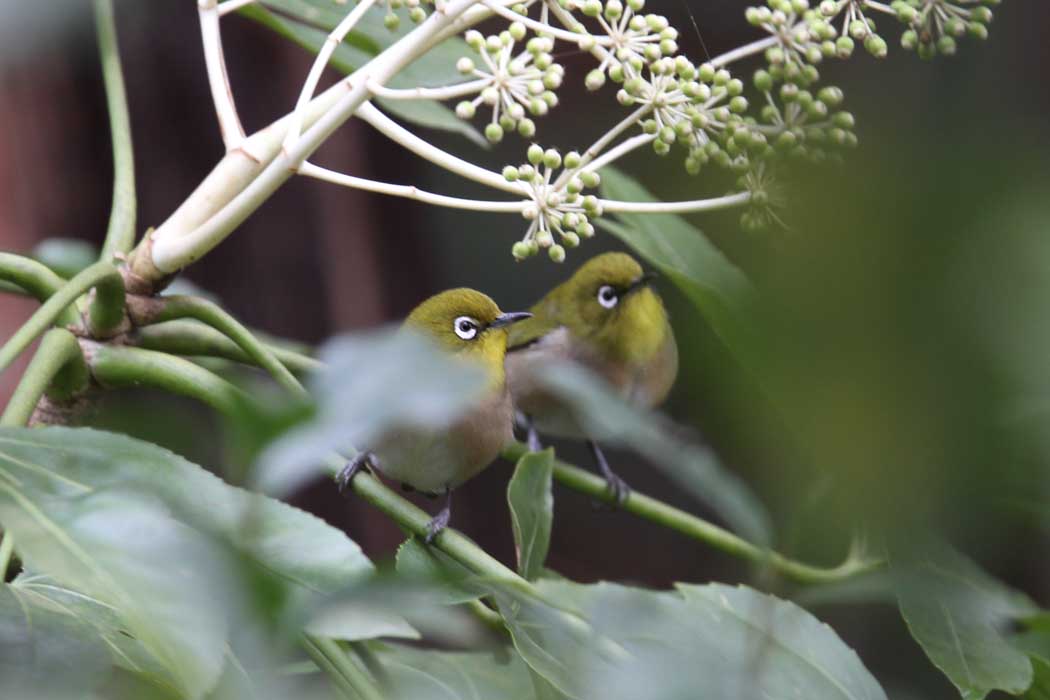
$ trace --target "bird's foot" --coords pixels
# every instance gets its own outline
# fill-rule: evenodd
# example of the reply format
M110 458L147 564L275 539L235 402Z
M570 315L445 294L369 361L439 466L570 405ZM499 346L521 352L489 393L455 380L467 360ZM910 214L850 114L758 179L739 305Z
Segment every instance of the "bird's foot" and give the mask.
M345 465L336 478L336 482L340 493L345 493L348 489L355 475L363 468L375 463L376 456L367 450L359 453Z
M424 540L426 544L431 544L438 534L448 527L451 517L451 490L447 490L445 497L445 502L442 508L428 523L426 527L426 533Z
M631 490L630 486L620 477L613 472L599 445L594 440L588 440L588 445L600 471L607 483L613 502L613 507L622 507L629 497Z
M543 448L537 431L531 419L526 416L526 443L529 452L540 452Z

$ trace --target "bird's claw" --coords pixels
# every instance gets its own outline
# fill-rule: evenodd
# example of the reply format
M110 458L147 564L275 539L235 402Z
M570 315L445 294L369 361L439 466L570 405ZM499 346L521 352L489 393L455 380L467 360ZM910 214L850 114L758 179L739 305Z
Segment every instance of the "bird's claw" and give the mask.
M337 486L340 493L345 493L349 487L355 475L371 462L374 458L373 454L369 452L362 452L358 454L345 465L336 477Z
M631 488L622 478L615 474L610 473L607 478L607 482L609 490L613 498L613 505L616 507L621 507L625 504L631 493Z
M428 523L426 527L427 532L424 538L425 543L429 545L442 531L448 527L450 519L450 512L446 510L442 510L432 519Z

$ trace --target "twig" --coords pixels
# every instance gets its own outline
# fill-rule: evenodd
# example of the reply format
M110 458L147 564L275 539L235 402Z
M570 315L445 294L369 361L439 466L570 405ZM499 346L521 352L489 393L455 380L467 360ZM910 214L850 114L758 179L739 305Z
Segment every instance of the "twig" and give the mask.
M41 301L45 301L67 282L46 266L33 259L10 253L0 252L0 280L11 282L32 296Z
M23 426L29 421L42 396L54 382L56 386L56 393L63 398L69 398L87 388L89 376L80 346L73 334L64 329L52 329L45 335L11 397L0 419L0 426Z
M198 7L204 56L209 83L223 142L228 152L239 148L245 140L245 134L238 115L227 72L223 51L220 24L220 14L217 0L198 0Z
M751 192L741 192L720 197L699 200L660 202L635 202L601 199L599 201L604 211L612 213L618 212L627 213L686 213L706 211L712 211L745 205L750 201Z

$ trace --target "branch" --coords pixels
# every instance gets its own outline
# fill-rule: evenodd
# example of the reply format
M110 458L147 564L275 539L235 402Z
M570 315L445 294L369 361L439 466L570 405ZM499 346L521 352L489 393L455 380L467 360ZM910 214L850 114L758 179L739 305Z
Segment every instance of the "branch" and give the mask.
M841 580L877 568L884 563L880 560L850 556L841 565L831 568L816 567L799 562L757 546L712 523L633 490L620 505L622 509L645 519L681 533L731 555L761 564L767 564L775 570L800 583L825 583ZM554 463L553 477L561 484L591 497L615 505L615 496L611 493L605 480L597 475L556 459ZM503 457L514 462L528 451L523 443L514 442L504 449Z
M300 167L300 174L343 186L406 198L425 203L458 209L494 212L521 212L530 204L530 200L509 201L491 201L467 199L442 195L420 190L414 186L398 185L370 180L336 172L307 162Z
M424 99L441 101L464 96L477 92L492 82L488 77L480 79L437 88L421 87L406 89L387 88L378 84L370 84L369 89L372 94L377 97L394 100L411 100Z
M45 301L67 282L44 264L30 258L8 253L0 252L0 279L12 283L40 301Z
M100 259L110 260L114 253L126 253L132 249L135 237L136 203L134 165L129 114L114 19L112 0L95 0L94 7L103 77L107 101L113 154L114 180L110 217Z
M246 400L246 395L238 388L209 371L187 360L162 353L125 346L116 346L89 341L82 341L86 350L85 355L91 372L96 381L105 388L148 386L197 399L226 415L234 412L240 402Z
M357 111L356 116L367 122L389 138L423 158L453 173L491 187L519 195L527 195L526 191L521 184L508 182L502 175L482 168L438 148L399 125L370 103L364 103Z
M685 213L707 211L712 211L745 205L750 201L751 193L746 191L720 197L707 199L683 201L661 202L634 202L600 199L599 201L604 212L621 213Z
M643 133L627 139L619 144L614 148L592 161L586 169L592 171L596 171L632 151L651 142L656 139L656 135Z
M115 327L123 317L124 285L120 273L108 262L98 262L84 269L56 291L0 349L0 373L4 370L30 343L60 317L68 306L92 287L96 288L96 294L90 305L89 322L93 330L104 331Z
M755 41L715 57L708 62L715 67L721 67L736 61L764 51L769 48L777 44L778 40L777 36L771 36Z
M228 152L236 149L242 145L245 139L245 134L237 112L227 72L223 51L220 24L220 15L217 0L198 0L198 6L203 49L209 83L223 142Z
M54 396L61 399L67 399L88 388L89 376L80 346L73 334L64 329L51 329L43 338L37 350L17 386L0 419L0 426L23 426L28 422L41 398L51 385L55 383Z
M349 697L359 700L383 700L383 695L366 672L353 661L336 641L328 638L304 635L303 640L303 647L311 657L336 683L343 692L350 691Z
M592 39L596 45L606 47L615 45L614 39L608 35L597 36L590 34L578 33L558 28L529 18L491 0L481 0L484 5L498 15L512 22L519 22L531 29L538 34L547 35L568 42L578 44L581 39Z
M572 174L586 170L595 170L595 168L585 167L597 156L617 137L632 126L638 123L640 119L653 109L652 103L646 103L639 107L613 127L583 152L580 167L573 171L567 170L563 172L555 182L555 188L560 188L571 178Z
M223 334L211 327L196 321L184 320L175 320L139 328L129 336L129 343L145 349L186 356L205 356L221 358L247 364L253 364L252 358L239 346ZM280 347L267 344L267 348L286 368L295 373L315 372L322 368L322 363L314 358Z
M183 318L193 318L213 328L229 338L253 361L269 373L285 389L298 396L306 396L306 391L292 373L280 362L272 351L252 335L249 330L215 303L201 298L189 296L169 296L156 298L146 305L146 314L135 313L136 305L131 305L133 322L137 325L148 325Z

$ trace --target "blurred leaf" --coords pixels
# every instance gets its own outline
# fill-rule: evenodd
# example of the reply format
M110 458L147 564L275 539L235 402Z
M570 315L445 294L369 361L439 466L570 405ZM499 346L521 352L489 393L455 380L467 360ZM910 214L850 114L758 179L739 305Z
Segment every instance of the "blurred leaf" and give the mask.
M796 605L743 587L680 585L677 592L656 592L606 583L587 585L542 580L536 584L544 600L558 604L561 610L530 596L499 591L495 592L518 650L530 666L561 691L575 698L674 700L681 698L763 698L771 700L868 700L885 699L885 694L857 657L830 628Z
M50 700L81 698L104 679L110 667L110 655L103 641L90 626L83 624L74 617L39 604L10 585L0 584L0 696L6 700L35 700L39 698Z
M462 82L463 78L454 67L457 60L471 51L461 39L454 37L442 43L394 76L387 84L393 88L410 88L422 86L441 86ZM470 123L457 117L453 111L440 102L429 100L398 100L376 99L377 103L397 117L421 126L460 134L480 146L487 147L488 142ZM382 25L381 17L373 8L358 26L358 30L367 32L367 39L355 30L333 52L328 64L345 74L349 74L366 63L394 40L403 36L403 31L393 34ZM245 7L241 12L316 55L329 34L308 24L274 14L257 5ZM272 0L266 3L295 17L331 29L346 15L330 3L319 3L315 6L305 2L280 0Z
M355 641L387 637L411 639L420 639L420 634L406 620L391 615L388 608L378 607L368 602L357 602L349 600L324 607L306 626L306 631L316 636L346 641Z
M390 677L387 696L401 700L536 700L527 668L518 656L512 654L507 661L499 661L493 653L444 652L433 650L423 650L400 646L387 645L377 648L377 656Z
M476 585L470 583L476 576L464 566L436 548L425 546L418 538L412 537L407 540L398 548L396 556L396 572L409 580L430 582L436 586L436 597L438 601L447 604L463 603L478 599L480 595Z
M708 449L689 444L673 435L674 424L654 413L628 404L605 384L582 368L568 364L551 364L537 377L549 391L572 410L575 418L593 439L630 448L643 455L689 493L710 507L741 535L761 545L769 542L770 535L768 514L744 482L723 468L714 453Z
M240 551L245 562L281 585L280 601L289 603L341 588L372 574L373 566L345 535L310 515L279 502L229 486L202 469L161 448L121 436L85 429L51 428L0 430L0 519L14 534L27 567L113 608L128 631L171 672L177 686L189 697L200 697L220 678L228 642L228 619L241 601L234 596L234 560L218 546L225 541Z
M519 573L528 580L536 579L542 571L549 547L553 513L552 480L554 453L553 447L540 452L527 453L520 458L508 486L507 497L510 510Z
M1031 661L1033 668L1033 682L1029 688L1022 697L1022 700L1050 700L1050 661L1042 657L1031 656Z
M752 324L755 290L742 271L737 267L697 229L680 216L668 214L647 214L617 213L622 225L601 217L596 223L619 238L671 280L699 310L713 330L745 367L753 372L762 367L754 354L760 349ZM602 168L602 196L612 199L643 202L658 200L636 181L614 168Z
M892 562L899 605L910 632L932 661L952 682L966 700L980 700L993 690L999 689L1014 694L1020 694L1028 688L1033 678L1032 666L1026 655L1010 644L1003 636L1003 630L1012 620L1035 612L1037 608L1028 598L989 576L967 558L944 545L925 545Z
M813 585L802 589L793 599L800 605L807 608L822 605L853 605L874 603L896 605L896 590L893 573L886 569L877 570L832 583Z
M319 407L313 421L292 430L267 450L260 459L255 476L261 489L273 492L287 492L311 478L328 470L323 466L333 453L353 453L356 446L366 447L376 442L386 432L395 429L440 430L454 422L480 395L484 388L483 372L475 366L435 350L430 342L414 333L387 329L376 333L343 336L327 342L318 355L327 368L310 377L310 387Z
M41 241L33 250L31 256L51 269L57 274L68 279L90 265L98 261L99 251L94 245L78 239L58 238L51 238Z

